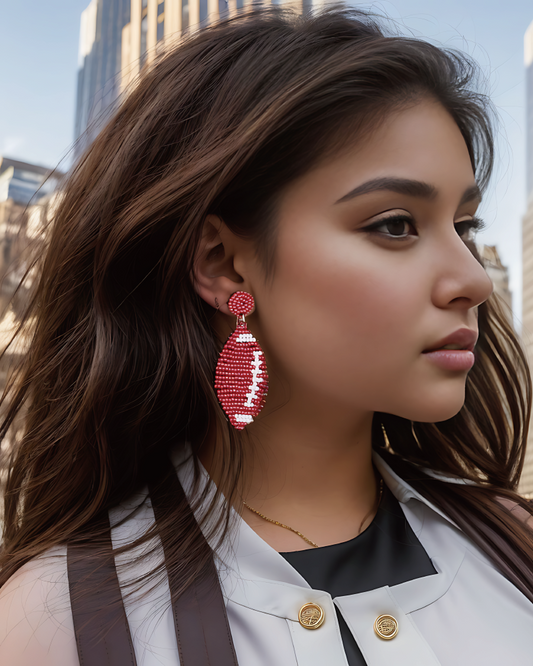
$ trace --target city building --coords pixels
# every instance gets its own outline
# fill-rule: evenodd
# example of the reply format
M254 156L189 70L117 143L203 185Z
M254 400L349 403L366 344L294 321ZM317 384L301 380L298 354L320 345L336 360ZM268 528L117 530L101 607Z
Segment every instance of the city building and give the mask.
M0 156L0 273L1 277L0 290L0 319L4 315L25 270L24 253L36 237L34 216L40 211L47 210L63 174L56 172L44 167ZM17 300L22 304L24 300L22 296Z
M248 0L92 0L81 16L80 33L78 82L75 127L75 138L77 142L75 153L79 156L96 136L119 102L131 82L135 80L144 64L151 61L160 50L180 39L183 34L223 17L230 16L252 3ZM323 4L325 0L295 0L288 3L303 13L314 6ZM267 0L262 4L272 4Z
M145 63L150 61L162 48L173 43L196 26L201 28L220 18L229 17L252 4L252 0L131 0L131 23L124 27L122 38L122 91L134 80ZM287 4L302 12L308 11L312 6L323 5L323 0L288 0ZM282 3L266 0L262 5Z
M121 85L122 49L122 34L124 27L130 23L131 6L135 4L134 0L92 0L81 16L79 48L77 92L75 124L76 155L80 154L95 137L118 102Z
M58 186L62 175L45 167L0 156L0 274L2 278L0 285L0 319L4 313L7 306L20 281L22 268L19 260L29 241L26 232L30 210L43 208Z
M36 201L40 198L48 195L56 189L59 178L48 168L0 156L0 203L10 200L17 205L26 206L32 199Z
M522 223L523 301L522 306L522 339L530 362L533 368L533 21L525 32L524 43L524 55L526 75L526 210ZM525 464L520 486L521 492L533 496L533 423L530 427Z
M30 269L22 285L21 280L28 270L32 257L41 255L45 238L44 233L46 222L59 195L57 187L63 175L44 167L0 156L0 350L3 354L0 358L0 392L4 389L9 371L17 362L25 351L27 340L26 336L20 337L16 346L8 345L19 323L21 315L27 305L32 285L34 269ZM19 431L19 425L15 424L1 444L1 451L8 450Z
M509 288L509 275L508 268L502 264L498 251L496 246L482 245L477 248L482 260L487 273L491 279L494 287L494 292L499 296L511 324L513 323L512 297L512 293Z

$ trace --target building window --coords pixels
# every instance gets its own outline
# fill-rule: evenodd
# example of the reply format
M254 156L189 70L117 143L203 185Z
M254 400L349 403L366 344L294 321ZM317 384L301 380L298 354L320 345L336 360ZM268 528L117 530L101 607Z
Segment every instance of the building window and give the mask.
M122 0L122 25L124 26L131 21L131 1L129 0Z
M188 0L182 0L182 31L183 33L187 31L189 27L189 4Z
M141 68L146 60L147 46L148 19L148 17L146 13L141 20L141 43L140 62Z
M228 1L226 0L218 0L219 12L219 17L221 18L225 18L229 15L228 8Z
M140 64L141 69L146 59L147 49L148 18L148 0L141 0L141 33L140 56Z
M236 0L236 5L237 9L242 9L244 6L244 0Z
M208 12L208 0L200 0L199 5L200 18L200 22L203 22L207 20Z
M164 12L165 8L165 1L159 2L157 12L157 42L162 40L164 36L164 22L165 16Z

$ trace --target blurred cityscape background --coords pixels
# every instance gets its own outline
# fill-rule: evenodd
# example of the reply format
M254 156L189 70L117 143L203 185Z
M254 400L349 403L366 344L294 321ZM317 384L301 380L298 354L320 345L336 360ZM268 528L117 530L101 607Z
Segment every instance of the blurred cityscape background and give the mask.
M2 11L0 22L0 87L3 97L0 107L0 276L0 346L3 350L23 308L32 277L19 289L20 280L26 269L25 254L28 247L34 248L42 241L61 191L62 179L77 158L92 141L145 66L187 32L239 11L250 0L53 0L47 4L36 0L16 3L0 0ZM495 177L481 210L488 227L479 237L479 250L488 272L533 361L533 4L516 0L505 6L492 0L450 0L444 3L433 0L399 0L371 5L375 12L389 16L400 30L468 53L479 61L487 77L487 86L501 118L498 133L498 166ZM533 498L533 432L530 441L520 491ZM14 349L0 362L0 385L5 381L6 369L25 349ZM322 0L297 0L290 4L303 13L322 4Z

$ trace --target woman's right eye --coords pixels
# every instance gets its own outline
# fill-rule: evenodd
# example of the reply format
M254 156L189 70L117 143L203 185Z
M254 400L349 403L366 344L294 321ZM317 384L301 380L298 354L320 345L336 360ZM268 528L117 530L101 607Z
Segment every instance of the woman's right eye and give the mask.
M374 232L390 238L401 239L407 238L413 234L411 233L414 228L412 218L405 216L391 216L391 217L380 220L362 229L367 232Z

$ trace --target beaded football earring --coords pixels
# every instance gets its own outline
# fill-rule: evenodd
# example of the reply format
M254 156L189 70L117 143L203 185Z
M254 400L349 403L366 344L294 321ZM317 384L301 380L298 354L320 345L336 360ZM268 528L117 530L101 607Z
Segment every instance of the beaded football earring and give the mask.
M248 292L237 291L229 299L228 308L237 318L236 329L226 342L220 354L215 373L215 387L219 401L230 422L237 430L241 430L262 411L268 389L268 375L263 351L246 325L245 316L250 314L254 308L254 299Z

